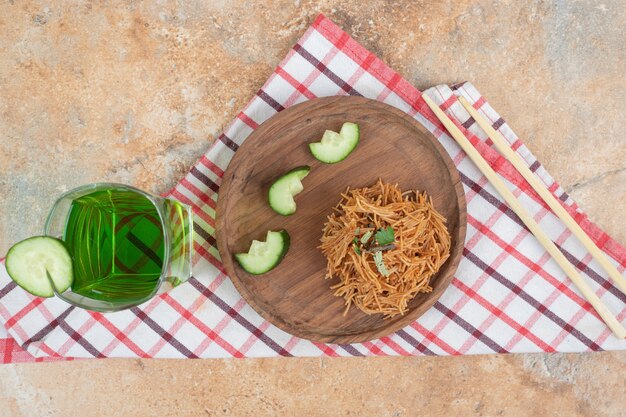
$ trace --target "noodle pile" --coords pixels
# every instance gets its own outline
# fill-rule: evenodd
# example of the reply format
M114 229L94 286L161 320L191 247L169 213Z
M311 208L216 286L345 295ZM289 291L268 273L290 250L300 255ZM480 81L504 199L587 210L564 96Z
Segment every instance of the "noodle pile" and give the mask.
M341 281L332 287L335 295L344 297L346 306L344 316L353 304L367 314L381 313L387 318L405 314L409 302L418 293L431 292L430 279L449 257L451 240L445 225L446 219L434 209L431 199L424 193L413 191L402 192L397 185L386 184L379 179L374 186L346 191L325 224L320 248L327 259L327 278L337 277ZM378 231L390 226L394 229L394 241L384 249L371 237L365 245L360 242ZM388 276L384 276L374 260L374 255L377 251L381 253Z

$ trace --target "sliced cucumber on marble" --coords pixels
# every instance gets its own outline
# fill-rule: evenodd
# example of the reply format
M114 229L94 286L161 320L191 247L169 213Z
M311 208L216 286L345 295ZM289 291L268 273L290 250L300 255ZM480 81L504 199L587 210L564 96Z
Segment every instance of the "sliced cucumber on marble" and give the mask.
M72 261L69 251L61 240L47 236L35 236L19 242L10 248L6 257L6 269L10 277L21 287L33 295L41 297L51 297L55 295L51 282L52 281L57 292L62 293L71 286L73 279L73 272Z

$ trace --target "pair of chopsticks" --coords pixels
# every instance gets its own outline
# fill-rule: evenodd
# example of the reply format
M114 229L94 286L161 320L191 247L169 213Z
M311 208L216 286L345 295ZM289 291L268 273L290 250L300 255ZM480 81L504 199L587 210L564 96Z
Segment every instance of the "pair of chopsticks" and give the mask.
M578 273L574 267L540 227L530 214L523 207L513 194L461 131L431 98L423 93L422 97L451 135L501 195L516 214L569 277L581 293L594 308L603 320L616 336L621 339L626 338L626 330ZM477 112L471 104L463 97L458 97L461 103L472 117L492 140L497 149L511 163L585 247L619 287L626 294L626 281L602 252L562 206L545 186L530 170L522 160L520 156L511 149L503 136L491 126L489 122Z

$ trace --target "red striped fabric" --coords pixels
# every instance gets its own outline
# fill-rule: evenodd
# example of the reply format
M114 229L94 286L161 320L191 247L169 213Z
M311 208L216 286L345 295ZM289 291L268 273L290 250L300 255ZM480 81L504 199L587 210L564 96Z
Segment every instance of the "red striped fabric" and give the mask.
M60 360L75 358L129 357L205 358L216 357L437 355L453 355L516 352L564 352L626 349L626 342L616 339L581 295L455 143L420 97L422 93L325 17L319 16L248 104L182 180L166 194L191 206L194 213L194 275L189 282L136 308L112 314L95 313L71 307L58 300L31 297L10 281L3 266L0 270L0 359L3 363ZM457 166L466 193L468 212L468 230L463 259L450 287L432 309L414 323L389 336L365 343L344 345L314 343L291 336L265 321L241 298L226 275L215 242L215 208L221 180L232 156L250 133L271 116L292 105L318 97L335 95L359 95L384 102L405 111L432 132L441 142ZM469 82L450 86L441 85L426 92L455 120L481 154L502 177L610 309L623 321L626 317L626 298L509 163L492 148L490 142L456 99L463 95L504 135L514 149L622 272L626 269L626 249L593 224L552 178L482 95Z

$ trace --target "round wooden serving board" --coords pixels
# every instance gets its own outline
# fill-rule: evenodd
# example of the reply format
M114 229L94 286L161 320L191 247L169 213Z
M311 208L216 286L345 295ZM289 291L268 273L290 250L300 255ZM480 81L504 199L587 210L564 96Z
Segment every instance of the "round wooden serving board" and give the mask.
M309 101L284 110L264 123L250 135L237 152L227 169L220 188L217 209L217 241L222 261L236 288L247 301L260 315L288 333L311 340L332 343L348 343L361 342L385 336L411 323L433 305L449 284L461 258L466 230L466 206L464 193L457 170L445 150L425 128L400 110L379 102L358 97L328 97ZM367 315L353 306L344 317L344 299L333 295L329 287L339 280L324 280L326 260L318 248L325 220L348 186L354 188L372 185L379 178L398 185L404 190L426 191L433 199L435 208L447 218L447 226L452 238L451 256L431 281L432 293L418 295L410 302L410 311L404 316L386 320L380 315ZM267 230L286 229L291 237L291 246L285 258L275 269L261 276L247 274L234 260L233 254L247 251L253 239L264 240ZM360 143L350 156L339 164L327 165L319 162L310 153L307 144L319 140L326 129L338 131L346 120L360 125ZM268 188L277 177L293 168L308 164L312 171L303 181L304 191L296 196L297 210L294 215L285 217L274 212L267 203Z

